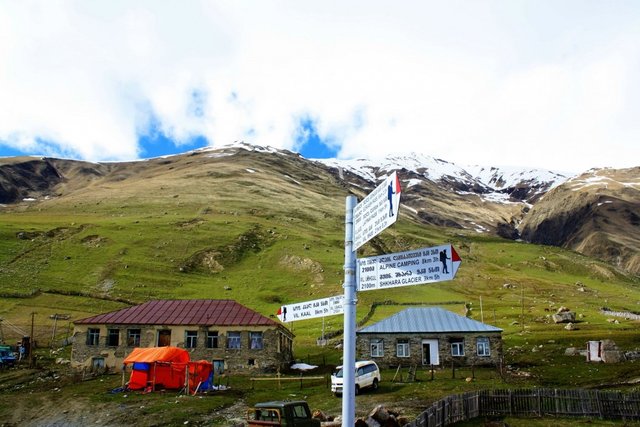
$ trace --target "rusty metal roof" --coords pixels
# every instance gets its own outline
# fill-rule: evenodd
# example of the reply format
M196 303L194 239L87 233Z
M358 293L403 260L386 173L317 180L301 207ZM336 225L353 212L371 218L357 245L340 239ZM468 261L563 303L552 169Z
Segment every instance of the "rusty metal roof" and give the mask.
M236 326L275 326L280 324L273 320L242 305L233 300L158 300L147 302L143 304L108 313L98 315L75 321L76 324L162 325Z

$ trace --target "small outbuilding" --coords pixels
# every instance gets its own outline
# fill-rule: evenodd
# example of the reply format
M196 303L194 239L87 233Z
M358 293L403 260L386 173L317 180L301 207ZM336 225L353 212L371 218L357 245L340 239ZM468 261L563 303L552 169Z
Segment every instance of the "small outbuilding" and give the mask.
M624 353L620 350L614 341L607 339L603 340L597 341L588 341L587 346L586 357L588 362L618 363L625 359Z
M372 359L379 365L386 368L400 366L446 366L453 361L458 365L497 365L502 355L502 329L471 319L437 307L408 308L379 322L360 329L356 333L357 356L362 359Z

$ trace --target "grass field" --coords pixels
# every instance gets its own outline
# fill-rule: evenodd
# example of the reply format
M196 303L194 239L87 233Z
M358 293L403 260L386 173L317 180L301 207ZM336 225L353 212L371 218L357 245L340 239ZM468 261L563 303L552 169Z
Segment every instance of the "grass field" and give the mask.
M325 177L302 170L307 190L292 186L290 177L247 173L242 166L214 165L196 181L183 174L163 181L139 179L135 192L114 182L100 184L65 197L0 210L0 314L3 336L9 343L33 327L42 363L55 361L47 346L69 336L73 320L153 299L190 298L233 299L267 316L275 314L280 305L342 294L344 254L344 191L330 197ZM519 372L505 382L493 371L480 371L475 382L465 383L462 371L455 380L447 369L438 372L436 382L419 375L417 383L389 382L395 372L386 372L380 392L358 396L358 410L364 412L379 403L402 406L409 415L415 415L436 398L474 388L521 386L579 387L618 387L625 390L639 389L627 380L640 377L640 362L628 361L613 365L587 364L583 357L564 355L566 347L585 348L588 340L612 339L624 350L639 350L638 322L619 318L617 324L599 311L603 306L618 311L640 311L640 279L604 263L558 248L510 241L470 231L418 224L403 212L399 221L358 251L361 257L451 243L463 259L454 281L358 294L357 319L369 316L368 325L412 305L439 306L462 315L465 303L472 307L471 317L502 328L506 362ZM77 401L78 417L87 406L107 409L95 412L107 426L106 412L116 423L130 410L154 425L155 414L162 413L168 424L180 424L191 418L218 424L217 416L240 400L248 404L272 398L306 398L313 407L335 415L341 406L323 384L313 384L299 391L293 383L281 390L251 388L248 376L230 372L231 390L200 398L178 397L173 394L108 394L122 380L115 375L76 383L46 377L46 372L58 373L58 365L47 365L45 374L19 370L1 373L0 418L4 421L37 407L50 408ZM315 346L320 335L343 329L341 315L324 319L315 319L288 324L295 333L295 358L334 365L340 364L339 335L325 347ZM573 331L551 321L550 316L563 305L579 316ZM70 320L57 323L54 333L53 314L69 314Z

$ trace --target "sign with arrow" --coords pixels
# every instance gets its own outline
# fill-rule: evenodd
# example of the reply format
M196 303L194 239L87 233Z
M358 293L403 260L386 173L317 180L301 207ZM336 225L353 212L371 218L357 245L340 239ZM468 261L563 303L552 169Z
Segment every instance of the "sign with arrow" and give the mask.
M431 247L373 257L358 259L357 277L358 291L365 291L446 281L453 279L461 263L460 257L451 245L442 245Z
M331 297L281 306L277 313L278 319L282 322L286 322L310 319L320 317L342 314L344 313L344 295Z
M353 251L355 251L361 246L391 225L397 220L400 199L401 189L400 183L396 172L393 172L389 177L366 197L361 202L357 204L353 211Z

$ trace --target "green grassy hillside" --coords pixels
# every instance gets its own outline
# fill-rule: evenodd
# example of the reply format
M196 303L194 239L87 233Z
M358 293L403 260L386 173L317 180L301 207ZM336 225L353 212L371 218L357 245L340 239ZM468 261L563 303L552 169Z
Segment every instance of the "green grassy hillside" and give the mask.
M86 164L38 200L0 207L0 314L3 336L9 343L30 329L33 313L35 338L45 348L53 338L53 314L68 314L71 320L58 322L55 339L67 337L73 320L154 299L169 298L231 298L267 316L274 315L280 305L342 294L344 251L344 205L349 186L322 166L293 155L241 152L213 157L201 153L138 163L112 165L94 170ZM638 322L619 318L617 323L600 312L601 306L620 311L640 311L640 279L604 263L560 248L513 242L474 231L424 225L418 221L411 209L401 207L400 220L358 251L361 257L451 243L463 259L454 281L359 293L356 318L363 324L378 321L412 304L441 306L461 315L468 303L472 317L504 329L505 360L514 374L504 383L494 370L477 370L474 383L463 381L472 372L461 369L454 380L446 369L436 372L436 381L430 383L427 372L418 372L419 382L412 384L391 381L396 371L385 371L380 392L359 396L358 412L366 412L381 401L404 408L405 415L417 415L427 403L445 395L475 388L545 385L555 387L615 387L637 391L638 362L630 361L609 365L587 364L583 357L564 355L567 347L585 348L588 339L613 339L622 350L640 349ZM231 373L232 391L199 400L157 395L110 396L106 392L120 384L120 378L110 377L84 383L53 375L34 381L32 371L13 370L2 374L4 404L0 404L0 418L19 424L32 417L28 407L40 407L50 421L63 405L66 417L84 421L88 406L105 425L126 424L130 418L117 407L136 414L142 425L153 425L160 413L166 425L182 425L185 418L215 425L229 425L222 413L242 416L238 405L274 398L306 398L312 406L337 415L341 400L333 398L321 381L301 391L294 385L275 391L272 386L253 390L248 378ZM319 319L290 323L295 335L295 357L314 363L340 364L342 315ZM575 330L569 331L551 321L550 316L563 305L579 315ZM42 361L52 361L64 352L41 350ZM326 347L315 346L323 332L334 336ZM350 190L361 198L371 189L353 185Z
M152 299L171 298L232 298L266 315L274 315L279 305L342 294L344 231L344 203L347 186L322 166L293 155L240 152L236 154L211 157L206 152L111 167L116 170L98 180L92 173L86 186L66 182L52 198L5 207L0 213L0 317L26 330L35 311L36 326L42 327L41 341L50 341L51 314L68 313L72 320ZM466 302L473 306L472 317L505 329L506 348L553 343L559 352L566 346L584 347L588 339L612 338L627 349L639 345L633 331L638 325L632 321L609 322L599 311L602 306L621 311L639 311L640 285L637 277L622 272L609 265L559 248L520 243L467 231L425 225L414 221L410 211L402 210L400 220L360 250L360 257L449 243L456 248L463 261L456 279L450 282L360 293L357 318L376 321L404 308L406 304L440 305L460 314ZM323 329L320 319L291 324L296 336L296 353L300 356L328 351L314 346ZM550 315L563 305L580 314L577 330L567 331L551 322ZM325 333L342 329L341 315L325 319ZM371 190L355 187L351 190L361 197ZM335 350L330 356L337 361L341 354Z

